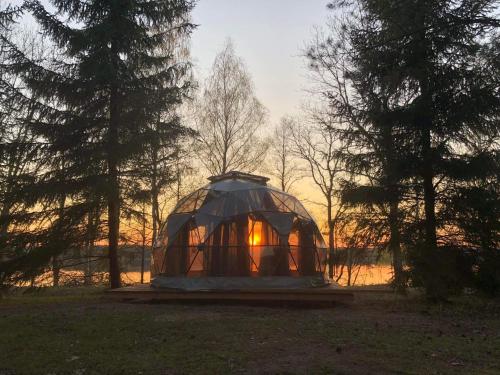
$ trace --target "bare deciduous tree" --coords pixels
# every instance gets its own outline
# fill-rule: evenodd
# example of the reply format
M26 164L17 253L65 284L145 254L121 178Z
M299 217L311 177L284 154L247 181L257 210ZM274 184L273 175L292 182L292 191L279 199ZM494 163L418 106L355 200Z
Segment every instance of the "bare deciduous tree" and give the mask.
M292 147L292 129L295 123L294 119L290 117L283 117L278 125L274 130L270 144L270 152L269 163L267 168L267 172L278 181L281 189L286 192L290 192L293 185L300 177L300 175L295 162Z
M206 82L203 93L195 105L195 127L199 134L199 145L197 152L200 160L211 174L223 174L231 170L239 170L247 172L253 172L261 165L269 145L260 136L258 131L266 121L267 111L255 96L251 78L242 60L236 56L231 42L227 42L223 50L217 55L210 75Z
M334 274L335 230L335 224L345 210L340 201L336 202L336 196L339 190L339 180L344 172L344 168L342 154L336 133L330 130L335 126L332 118L317 111L311 111L311 123L307 126L297 126L293 128L293 150L297 157L304 161L307 167L308 174L320 191L325 200L321 205L326 207L328 231L329 261L329 275L331 279Z
M324 35L319 29L307 52L311 72L312 94L324 102L331 117L335 118L337 126L330 130L337 133L343 144L346 164L353 181L342 194L344 198L348 195L357 203L358 208L367 205L385 215L385 221L390 234L380 238L379 244L392 254L395 277L394 282L397 289L404 289L403 262L401 251L401 233L402 211L401 204L403 189L401 172L405 163L397 155L409 149L408 136L398 130L398 122L389 121L390 115L400 110L400 106L408 101L408 94L402 90L394 92L392 86L386 82L382 84L371 76L357 75L352 53L349 36L343 18L332 20L329 26L329 35ZM387 193L381 200L381 192Z

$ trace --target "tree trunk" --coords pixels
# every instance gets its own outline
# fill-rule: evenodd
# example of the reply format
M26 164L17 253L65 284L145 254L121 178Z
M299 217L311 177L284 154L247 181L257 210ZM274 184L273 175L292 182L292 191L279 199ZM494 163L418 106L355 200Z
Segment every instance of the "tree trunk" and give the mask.
M420 137L422 155L421 160L420 173L422 178L423 186L424 214L425 218L424 229L424 244L419 254L423 267L420 271L426 291L427 296L437 300L445 300L449 292L447 280L442 276L443 268L443 260L438 252L437 239L437 223L435 210L436 200L436 194L434 185L435 169L434 171L435 159L433 154L432 141L433 118L429 117L432 112L432 94L426 72L425 68L419 82L421 89L421 101L423 104L420 110L425 116L420 124L421 128L421 133Z
M223 175L227 173L227 152L225 149L223 156L222 166L221 173L219 174Z
M429 250L437 249L436 219L435 212L435 190L433 181L434 177L431 142L431 133L429 127L423 130L422 144L423 150L423 161L422 172L424 195L425 226L425 243Z
M109 189L108 202L108 228L109 232L108 236L109 240L109 275L111 288L118 288L121 286L120 273L118 258L119 234L119 228L120 206L119 197L118 174L117 162L115 156L110 155L108 162Z
M393 124L389 122L383 122L383 142L386 154L385 166L387 177L386 186L389 199L389 211L388 220L390 235L388 247L392 258L392 263L394 274L394 283L396 290L403 291L405 287L403 272L403 264L401 252L401 241L399 217L399 209L400 195L399 186L400 177L397 171L397 155L395 154L394 135L394 131ZM387 113L390 111L385 101L382 110Z
M154 247L158 235L159 217L159 196L157 184L156 168L155 164L153 167L154 169L152 181L151 192L151 199L152 221L152 246Z
M152 151L152 162L151 169L152 167L151 182L151 205L152 227L151 246L153 250L157 239L158 235L160 217L159 210L159 198L158 175L158 160L159 146L157 143L153 143L151 153ZM158 117L157 126L159 128L160 120Z
M182 182L182 177L181 168L179 164L178 164L177 168L177 172L176 191L176 203L178 203L179 202L181 198Z
M140 283L143 284L144 284L144 280L145 264L145 242L143 239L143 242L141 254L141 270Z
M142 234L142 239L141 260L141 270L140 283L142 284L144 283L144 279L145 259L146 237L146 230L145 209L145 205L143 205L143 216L142 231L141 236Z
M58 241L57 251L59 254L54 254L52 258L52 266L53 282L53 286L55 287L59 286L60 276L60 271L61 265L58 258L59 255L61 253L66 249L62 248L66 245ZM59 198L57 232L60 239L63 235L63 227L62 222L64 217L64 213L66 197L67 196L63 195Z
M10 217L9 219L10 211L10 205L6 203L3 204L0 216L0 220L1 218L2 222L0 225L0 247L4 247L8 238L8 231L10 223ZM0 262L7 260L8 256L7 251L0 251Z
M335 276L334 254L335 250L334 237L335 224L332 219L332 201L331 197L327 197L327 211L328 229L329 247L328 260L329 278L331 279Z
M425 222L424 231L425 229L425 240L426 250L432 253L437 249L436 219L435 212L435 190L433 181L434 179L434 160L432 148L432 142L431 133L433 121L428 114L432 112L432 96L427 73L428 68L423 67L419 74L419 83L421 91L421 96L423 119L420 125L422 129L421 138L422 157L421 174L423 181L423 190ZM425 40L425 35L421 35L422 40ZM424 51L422 59L427 55Z
M107 150L108 174L108 194L107 198L108 210L108 229L109 251L109 276L111 288L119 288L121 284L120 272L118 259L120 207L120 197L118 171L118 155L119 149L118 131L120 110L119 105L118 90L115 83L111 89L110 102L110 113ZM112 58L117 59L115 52L116 47L112 45ZM115 61L115 70L119 70Z
M392 259L394 274L394 284L397 290L402 291L405 287L403 272L403 265L400 242L399 219L398 221L399 214L398 199L394 199L390 201L389 212L389 223L390 231L389 250L392 255Z
M285 182L286 176L286 155L287 149L286 151L284 142L282 142L281 155L281 189L286 192L286 180Z
M0 225L0 238L4 238L7 236L10 223L9 214L10 216L10 204L6 202L2 205L2 209L0 213L0 217L2 221Z
M12 205L10 194L11 194L13 177L13 171L15 168L15 158L12 152L9 152L8 157L8 169L4 183L3 202L1 211L0 216L1 221L0 226L0 241L5 241L7 240L9 226L10 226L11 219L10 217ZM0 260L2 260L2 254L0 254Z
M57 256L54 256L52 259L52 267L53 285L54 287L58 287L59 286L60 276L60 264Z
M84 284L88 286L92 285L92 278L93 274L92 269L92 257L98 229L99 223L99 207L94 210L96 211L90 210L87 216L87 236L85 245L86 255L87 260L86 264L84 280Z
M347 273L348 271L347 278L347 286L351 286L352 272L353 265L352 256L352 250L353 249L349 248L347 250Z
M88 286L92 285L92 269L91 260L93 249L93 244L89 241L86 245L86 255L87 259L85 272L84 279L84 285Z

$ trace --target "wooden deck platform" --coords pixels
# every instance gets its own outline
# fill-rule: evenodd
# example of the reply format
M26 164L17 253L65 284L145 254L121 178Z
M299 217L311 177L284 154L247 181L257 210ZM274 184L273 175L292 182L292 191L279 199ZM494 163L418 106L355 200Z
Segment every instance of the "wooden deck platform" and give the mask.
M352 302L354 298L354 294L352 291L336 287L332 287L301 289L252 289L238 290L216 291L189 291L158 289L151 288L148 284L120 288L106 291L106 296L115 300L128 301L148 301L152 302L163 301L208 301L275 302L314 303L335 303L333 302L347 303Z

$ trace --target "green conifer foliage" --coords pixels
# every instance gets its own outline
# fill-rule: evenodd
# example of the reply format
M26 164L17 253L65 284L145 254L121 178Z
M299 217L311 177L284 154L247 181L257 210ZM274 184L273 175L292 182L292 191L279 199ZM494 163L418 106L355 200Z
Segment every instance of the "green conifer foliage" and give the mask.
M52 198L56 203L57 197L64 196L69 199L61 211L71 213L72 220L83 222L87 211L85 197L94 197L92 206L102 198L107 202L107 220L111 287L120 287L120 274L117 254L120 237L120 219L127 179L131 177L130 162L143 154L153 135L148 129L149 124L158 122L158 115L179 104L189 86L189 80L180 80L187 72L187 64L177 64L174 56L160 47L165 41L189 34L194 27L189 21L189 14L194 4L188 0L56 0L50 1L50 8L40 1L28 0L23 6L35 19L44 35L57 50L53 57L40 62L31 59L11 41L5 41L9 63L4 68L11 74L19 74L26 88L15 93L20 103L33 106L37 115L29 121L32 131L47 144L45 152L51 156L51 162L44 172L43 185L38 184L35 194L38 198Z

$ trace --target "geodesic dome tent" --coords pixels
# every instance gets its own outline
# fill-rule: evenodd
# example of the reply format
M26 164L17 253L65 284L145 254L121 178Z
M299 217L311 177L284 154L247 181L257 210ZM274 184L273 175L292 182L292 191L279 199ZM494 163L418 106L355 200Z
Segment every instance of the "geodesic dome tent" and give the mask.
M232 289L270 287L301 287L325 285L326 246L315 222L300 202L293 196L268 185L268 178L239 172L230 172L224 175L209 177L210 183L180 200L162 228L152 256L152 286L181 289Z

